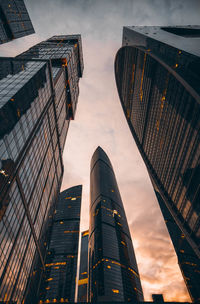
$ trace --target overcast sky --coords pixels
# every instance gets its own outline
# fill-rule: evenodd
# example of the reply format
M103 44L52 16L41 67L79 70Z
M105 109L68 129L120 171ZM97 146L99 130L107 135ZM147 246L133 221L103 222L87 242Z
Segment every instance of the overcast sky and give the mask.
M135 250L145 297L145 300L151 300L151 293L163 293L165 300L187 301L189 298L178 266L176 257L155 197L146 169L140 156L127 124L118 98L114 75L114 61L116 52L120 48L122 39L122 26L127 25L172 25L199 24L200 1L184 0L95 0L25 0L36 34L2 45L0 49L0 56L13 56L38 42L56 34L73 34L80 33L82 37L84 65L84 72L83 77L80 81L80 95L75 120L71 122L64 153L64 176L62 190L79 184L83 184L83 196L81 218L81 230L88 229L89 207L89 183L90 161L93 153L97 146L101 146L109 156L115 172L128 220Z

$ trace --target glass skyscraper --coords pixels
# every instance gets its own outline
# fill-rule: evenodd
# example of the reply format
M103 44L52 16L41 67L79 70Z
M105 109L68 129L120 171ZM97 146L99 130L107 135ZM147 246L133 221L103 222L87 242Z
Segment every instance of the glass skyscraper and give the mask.
M78 302L87 302L87 298L88 280L88 246L89 230L82 232L81 244L80 263L79 273L78 290Z
M46 269L42 276L42 283L40 288L39 297L35 303L60 302L75 302L75 290L77 266L78 245L79 243L81 199L82 193L82 186L75 186L60 193L58 201L53 217L53 221L49 229L49 233L50 235L47 246L47 253L45 261L45 267ZM30 288L29 293L30 303L33 303L34 296L36 296L35 291Z
M24 0L0 0L0 44L7 42L16 38L18 38L31 34L35 32L24 2Z
M91 162L90 187L90 193L91 197L90 210L89 243L89 302L116 302L143 301L143 294L135 256L127 221L123 205L112 166L108 157L101 147L98 147L94 153Z
M40 43L18 57L12 58L1 58L0 85L0 195L0 278L0 301L15 301L22 304L24 299L30 277L34 276L39 279L41 274L34 270L35 261L40 261L40 271L45 270L45 258L48 235L46 233L59 192L63 174L63 165L62 154L70 120L74 118L78 97L78 82L83 70L83 62L80 35L67 35L65 36L55 36L46 41Z
M180 27L125 27L123 33L123 45L116 55L115 66L116 82L120 99L124 113L133 136L147 168L162 211L167 222L169 218L175 228L171 229L171 224L167 226L173 242L187 287L193 301L200 301L200 265L199 261L200 255L200 210L199 206L200 194L199 180L200 174L200 165L199 161L200 149L199 131L200 127L199 119L200 113L200 89L199 85L200 77L200 27L196 26Z

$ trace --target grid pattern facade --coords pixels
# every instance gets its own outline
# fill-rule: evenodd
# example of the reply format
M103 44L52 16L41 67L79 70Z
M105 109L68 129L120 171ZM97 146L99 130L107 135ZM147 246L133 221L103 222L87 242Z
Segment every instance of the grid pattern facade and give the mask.
M199 159L200 149L199 133L200 125L199 121L200 109L200 100L197 88L197 82L198 74L194 67L194 62L198 63L198 58L192 55L187 54L178 49L175 49L162 44L158 48L159 42L149 41L148 39L147 48L136 46L125 46L118 51L115 63L115 69L116 81L120 98L125 115L134 138L147 167L150 176L155 190L160 194L176 223L189 243L193 251L193 254L197 259L200 255L199 245L200 233L200 211L199 207L200 191L199 183L200 169ZM200 284L199 270L199 264L193 267L194 276L190 273L190 282L186 281L188 288L192 293L192 299L199 300L200 294L192 292L195 290L191 284L193 277L198 277L198 284ZM189 81L186 74L190 75Z
M87 298L88 280L88 246L89 230L82 232L81 245L80 264L79 274L78 289L78 302L87 302Z
M194 295L198 296L199 290L200 265L199 260L195 254L194 256L193 250L181 230L176 223L161 197L159 193L160 192L156 192L157 198L163 215L169 232L175 249L177 253L178 258L178 262L186 285L190 286L188 290L192 299L194 299Z
M57 204L54 213L52 226L48 229L51 229L49 241L47 247L47 254L45 262L46 270L43 274L42 283L39 295L39 303L56 302L74 302L75 298L75 283L77 267L77 260L79 237L80 215L82 186L76 186L63 191L59 196L59 200Z
M92 157L91 166L91 182L90 186L91 192L89 240L89 292L88 294L90 302L113 301L117 302L130 301L143 301L143 295L138 270L129 230L127 221L114 173L110 162L104 151L99 146Z
M56 63L57 72L55 71L53 60L31 60L27 55L27 59L13 58L1 58L2 69L0 75L0 182L0 262L0 301L14 301L18 303L22 303L30 289L36 294L40 273L45 267L45 256L46 252L48 224L52 217L53 208L59 192L63 174L63 168L62 153L71 117L70 110L71 99L66 84L67 65L62 64L62 59ZM40 264L40 268L34 269L36 262Z
M30 18L23 0L1 0L0 3L0 44L7 42L13 39L25 36L34 33L34 29L32 24Z

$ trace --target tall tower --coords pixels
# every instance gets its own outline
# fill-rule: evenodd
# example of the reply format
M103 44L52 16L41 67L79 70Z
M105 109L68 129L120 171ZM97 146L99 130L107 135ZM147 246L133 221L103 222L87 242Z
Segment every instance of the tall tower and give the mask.
M89 302L113 301L117 302L138 301L143 301L143 295L136 261L127 221L125 213L112 166L108 157L101 147L98 147L94 153L91 162L90 185L91 202L90 207L89 247Z
M87 302L87 298L88 280L88 247L89 231L87 230L83 232L82 231L81 245L80 264L79 274L78 289L78 302Z
M70 120L74 118L78 96L78 78L82 76L83 64L80 35L56 36L35 46L17 58L0 58L1 69L0 76L0 184L0 245L1 249L0 258L0 273L1 277L0 284L0 301L13 301L19 303L23 302L30 276L40 279L40 273L34 271L35 261L40 261L39 271L45 270L45 261L47 238L46 232L59 194L63 173L63 163L62 154Z
M52 224L49 229L50 236L48 241L47 250L47 255L45 261L45 272L43 273L42 282L40 289L38 301L42 303L53 302L75 302L75 290L77 266L78 245L79 241L81 200L82 190L82 186L75 186L60 193L54 214ZM30 303L33 303L34 296L36 296L34 290L30 290L29 299L30 297Z
M173 242L187 287L193 301L198 301L200 297L200 265L199 261L200 255L200 210L199 205L200 195L199 178L200 174L199 153L199 139L200 91L199 87L200 75L200 27L182 26L184 27L125 27L123 33L123 45L116 55L115 66L115 73L118 92L124 113L133 136L147 168L164 217L167 222L170 217L170 222L178 228L171 229L171 224L167 226Z
M11 40L31 34L35 32L24 2L24 0L0 0L0 44L7 42Z

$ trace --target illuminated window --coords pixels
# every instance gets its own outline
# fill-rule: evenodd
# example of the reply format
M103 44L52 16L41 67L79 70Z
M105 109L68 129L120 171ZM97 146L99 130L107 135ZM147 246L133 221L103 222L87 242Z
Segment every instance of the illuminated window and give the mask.
M71 208L71 205L69 205L68 208Z
M46 267L56 266L61 265L66 265L66 262L59 262L55 263L45 264Z
M86 284L88 284L88 278L84 278L86 279L82 279L78 281L78 286Z
M60 220L60 224L63 224L65 222L61 221Z
M67 197L64 199L71 199L71 197Z
M111 192L114 192L113 188L112 190L111 188Z
M146 55L147 55L145 52L144 56L144 60L143 65L141 78L140 89L140 100L142 103L143 93L143 89L142 88L143 84L144 72L146 60Z
M117 289L112 289L112 292L115 293L119 293L119 290Z
M21 110L17 109L17 116L20 117L20 111Z
M70 199L72 200L76 200L78 198L75 197L73 198Z
M109 265L106 267L109 269L111 269L111 266Z
M183 253L184 253L184 250L181 249L180 252Z
M49 290L50 290L50 287L49 286L44 289Z
M132 273L138 277L140 277L138 275L132 268L128 267L128 270L132 272Z
M70 233L79 233L79 231L64 231L65 234Z
M52 281L53 279L54 278L50 278L45 281Z
M84 237L85 236L89 235L89 231L84 231L86 232L83 232L82 236Z

